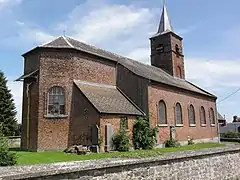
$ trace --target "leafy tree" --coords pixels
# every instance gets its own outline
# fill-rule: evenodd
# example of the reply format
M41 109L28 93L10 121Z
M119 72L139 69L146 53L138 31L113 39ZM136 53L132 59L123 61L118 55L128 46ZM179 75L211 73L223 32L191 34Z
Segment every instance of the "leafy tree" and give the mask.
M154 146L156 142L156 138L157 128L151 128L150 126L148 117L138 117L135 123L134 122L133 131L133 144L135 149L152 149Z
M7 81L2 71L0 71L0 123L2 126L2 134L5 136L14 136L17 127L16 114L15 106L12 95L10 91L7 86Z

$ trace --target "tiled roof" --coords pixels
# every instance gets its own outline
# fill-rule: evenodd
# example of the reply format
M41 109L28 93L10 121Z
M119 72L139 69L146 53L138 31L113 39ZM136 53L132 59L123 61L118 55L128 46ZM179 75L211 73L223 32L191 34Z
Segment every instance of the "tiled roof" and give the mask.
M55 48L72 48L85 52L98 56L114 61L119 63L134 73L142 77L161 83L191 91L206 95L215 98L215 96L208 92L194 85L186 80L177 78L170 75L161 69L156 67L141 63L137 61L116 54L99 48L94 47L96 46L89 45L69 37L62 36L50 42L40 46L41 47L50 48L54 47Z
M132 115L143 115L143 113L138 110L136 106L129 100L114 86L101 84L86 82L84 81L74 80L74 82L81 91L97 110L101 113L125 114Z
M35 70L29 73L23 75L16 79L15 81L21 81L25 79L26 78L34 76L39 70L38 68L37 70Z

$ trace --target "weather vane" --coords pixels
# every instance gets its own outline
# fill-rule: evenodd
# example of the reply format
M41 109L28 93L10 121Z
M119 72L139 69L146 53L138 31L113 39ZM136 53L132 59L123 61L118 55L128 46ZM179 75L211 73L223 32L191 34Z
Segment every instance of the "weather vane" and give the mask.
M66 36L66 30L64 30L63 33L64 36Z

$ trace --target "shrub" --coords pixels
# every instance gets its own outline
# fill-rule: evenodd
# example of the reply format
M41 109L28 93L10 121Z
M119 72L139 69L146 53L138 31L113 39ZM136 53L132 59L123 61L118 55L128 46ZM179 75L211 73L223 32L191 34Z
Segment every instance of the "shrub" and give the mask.
M166 140L164 143L165 147L167 148L176 147L180 147L180 145L177 141L173 139L168 139L170 140Z
M151 128L149 123L149 119L146 117L138 117L136 121L133 126L133 145L135 149L152 149L154 146L156 142L156 136L157 128Z
M240 133L229 132L221 134L222 137L225 138L240 138Z
M13 153L9 151L7 140L6 138L0 136L0 166L12 166L16 164L17 162L16 158L16 154Z
M128 136L126 135L126 131L124 130L120 130L120 131L116 133L113 137L113 143L115 147L116 150L122 152L129 151L130 147L130 142L129 142L130 140Z
M188 145L192 145L195 144L193 140L193 138L192 138L188 140Z

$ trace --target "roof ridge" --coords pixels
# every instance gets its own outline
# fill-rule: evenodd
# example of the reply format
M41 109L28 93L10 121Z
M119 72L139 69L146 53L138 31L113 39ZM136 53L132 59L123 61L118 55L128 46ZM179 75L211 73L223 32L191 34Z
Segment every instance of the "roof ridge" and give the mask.
M77 80L74 79L74 81L73 79L74 83L85 84L85 85L96 86L100 87L111 88L116 89L116 86L112 85L105 84L101 83L96 83L87 81Z
M60 37L64 37L63 38L70 47L75 48L68 40L67 38L69 37L63 36Z
M81 41L78 40L72 37L68 36L67 37L67 38L77 41L83 44L94 48L98 50L101 50L114 55L120 57L125 57L121 55L120 55L116 53L114 53L110 51L106 50L102 48L97 47L94 45Z
M53 39L49 41L38 46L38 47L42 47L48 44L61 37L63 36L58 36Z
M150 65L136 60L128 57L126 57L122 55L106 50L95 46L91 44L86 43L78 40L72 37L68 36L66 37L69 38L73 40L77 41L86 45L92 47L96 49L101 50L103 51L119 57L119 58L123 58L121 59L132 61L146 66L149 67L157 69L164 73L166 75L170 77L173 77L166 72L160 68L153 66ZM73 47L74 49L74 46Z

